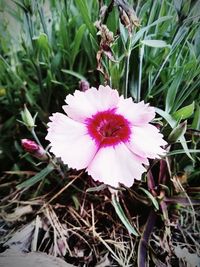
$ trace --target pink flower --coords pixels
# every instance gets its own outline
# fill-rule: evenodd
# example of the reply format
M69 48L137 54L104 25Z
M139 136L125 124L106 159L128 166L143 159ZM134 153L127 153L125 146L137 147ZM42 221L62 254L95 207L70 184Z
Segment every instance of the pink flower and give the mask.
M86 170L94 179L116 187L121 183L129 187L133 184L135 178L140 180L142 175L146 170L144 166L149 164L148 158L152 159L158 158L166 152L160 147L166 145L162 135L156 127L149 123L155 116L154 108L143 102L137 103L133 103L131 98L126 99L118 94L117 90L113 90L108 86L99 86L99 90L93 87L84 92L76 90L74 95L67 95L66 100L67 105L62 106L67 115L59 113L55 113L50 118L51 122L48 123L48 133L46 137L51 143L51 152L62 159L64 163L70 167L78 170L86 168Z
M44 149L36 143L36 142L29 139L22 139L21 142L21 144L23 148L26 152L28 152L35 157L36 157L42 160L46 160L48 158Z

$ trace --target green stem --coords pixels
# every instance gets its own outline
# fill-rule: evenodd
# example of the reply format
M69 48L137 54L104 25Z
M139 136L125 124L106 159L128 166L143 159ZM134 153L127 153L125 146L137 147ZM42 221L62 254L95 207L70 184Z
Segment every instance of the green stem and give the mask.
M49 158L51 162L54 166L57 166L53 160L52 157L49 152L45 150L37 136L33 127L31 130L31 133L35 140L41 148L45 151L46 151L46 154Z
M31 129L31 134L32 134L35 140L38 144L39 145L44 149L36 134L34 128Z
M131 46L132 35L130 33L129 35L128 42L127 53L126 62L126 66L125 81L125 86L124 93L124 97L127 98L128 94L128 86L129 70L130 57L131 53L131 48L132 44Z
M143 60L144 50L144 46L143 44L139 51L139 74L138 84L137 97L137 102L141 101L140 100L141 94L141 89L142 73L142 66Z

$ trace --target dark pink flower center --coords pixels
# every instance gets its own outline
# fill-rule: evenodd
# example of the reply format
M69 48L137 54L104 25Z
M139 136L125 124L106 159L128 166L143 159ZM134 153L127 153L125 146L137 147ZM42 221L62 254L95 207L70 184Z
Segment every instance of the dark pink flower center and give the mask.
M94 115L86 121L88 130L88 132L90 135L99 145L104 146L113 146L121 142L124 142L129 140L130 135L131 131L129 126L130 124L122 115L116 114L114 109L113 109L111 110L110 110L99 112Z

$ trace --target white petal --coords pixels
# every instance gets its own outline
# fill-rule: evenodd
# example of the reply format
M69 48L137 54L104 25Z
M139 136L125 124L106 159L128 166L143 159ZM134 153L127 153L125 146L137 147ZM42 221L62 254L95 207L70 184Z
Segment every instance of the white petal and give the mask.
M64 163L73 168L80 169L86 168L90 163L96 153L98 148L94 142L87 133L87 130L84 124L74 121L67 117L67 116L60 113L56 113L50 118L53 122L48 123L49 128L48 130L48 134L45 138L51 142L51 150L57 157L61 157Z
M83 92L76 90L74 94L75 95L68 95L66 98L66 102L68 105L63 106L64 111L66 112L69 117L73 119L78 121L83 122L88 118L95 114L99 111L104 111L110 109L115 108L119 100L119 96L117 91L112 89L108 86L104 87L105 86L100 86L98 90L97 89L93 87L84 92Z
M131 98L125 99L121 95L120 100L118 103L117 113L122 115L126 118L134 125L142 125L151 121L155 116L155 111L153 107L149 107L149 105L148 104L144 104L144 101L142 101L138 103L134 103Z
M163 155L166 153L164 149L161 148L161 146L165 146L167 143L163 140L163 136L156 127L150 124L146 124L142 126L133 126L131 130L132 131L132 135L131 136L130 141L127 145L134 153L144 158L146 157L151 158L160 158L159 156Z
M88 173L94 178L92 179L98 180L106 184L113 185L111 186L117 187L121 183L129 187L133 185L134 179L141 179L142 173L146 171L146 170L136 156L127 148L125 144L122 143L114 147L103 147L99 150L91 163L87 169Z

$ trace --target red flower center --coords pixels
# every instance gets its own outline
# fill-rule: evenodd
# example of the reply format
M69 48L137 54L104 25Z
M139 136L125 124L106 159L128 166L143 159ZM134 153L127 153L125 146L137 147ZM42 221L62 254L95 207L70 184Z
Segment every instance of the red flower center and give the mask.
M99 112L92 116L92 118L87 119L86 124L87 124L88 132L90 135L99 145L104 146L113 146L121 142L124 142L129 140L130 134L131 133L128 120L125 119L122 115L116 114L115 113L115 109L111 109L113 110L110 110Z

